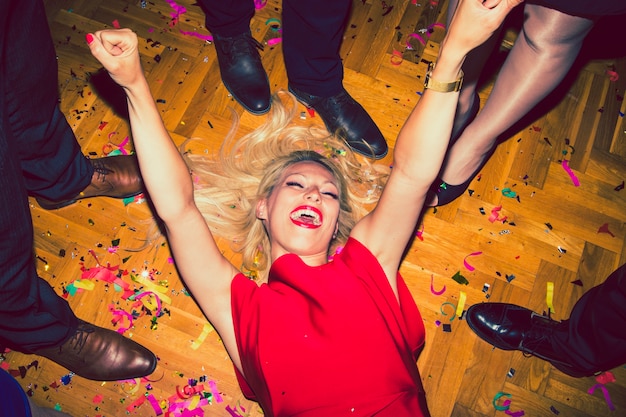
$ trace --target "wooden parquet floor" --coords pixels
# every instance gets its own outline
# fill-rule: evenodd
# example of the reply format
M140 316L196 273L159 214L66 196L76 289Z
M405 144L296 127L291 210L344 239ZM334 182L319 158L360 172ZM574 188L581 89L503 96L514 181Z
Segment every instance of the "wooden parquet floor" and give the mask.
M541 312L547 310L547 285L554 284L554 319L566 319L576 299L626 261L626 190L619 189L626 178L626 130L625 113L626 63L623 45L625 25L600 23L587 43L580 64L550 105L540 108L536 117L519 126L499 148L465 196L446 207L426 212L418 237L409 249L402 271L422 313L428 338L419 362L432 416L504 416L492 403L499 392L509 393L511 415L542 416L626 416L626 368L613 369L615 380L604 385L616 410L611 412L600 388L588 393L598 382L595 378L570 378L539 359L497 350L477 338L454 311L486 300L518 303ZM97 197L60 210L46 211L31 201L38 272L65 296L79 317L111 329L131 328L123 333L153 350L161 360L150 379L104 383L68 376L67 370L43 358L8 352L3 366L20 373L17 378L37 403L57 407L74 416L154 416L177 407L200 408L205 416L262 416L259 406L243 398L224 349L180 281L164 239L145 243L151 219L148 203L140 199L129 202ZM221 82L214 46L202 38L208 35L201 10L191 1L45 0L58 56L60 103L85 153L95 157L132 150L127 122L121 117L111 88L96 82L99 65L89 54L83 34L117 25L132 28L139 36L144 68L165 122L178 144L190 137L204 138L192 150L209 153L218 147L232 123L231 109L240 115L240 133L257 127L265 118L248 114L230 97ZM419 97L427 61L434 59L443 36L447 1L356 0L341 52L345 63L345 86L371 114L392 146L401 125ZM252 21L252 34L266 45L262 57L274 91L288 87L279 39L281 1L269 0ZM163 305L158 306L154 298L124 299L121 285L157 293ZM581 186L575 186L560 162L566 158ZM98 279L82 278L83 270L99 271ZM322 123L302 108L303 117L314 123ZM481 91L482 103L489 95L491 81ZM464 285L452 278L458 273L467 279ZM502 45L508 45L515 32L509 32ZM621 76L612 81L608 69ZM391 155L379 163L392 164ZM121 278L117 283L107 281L111 276Z

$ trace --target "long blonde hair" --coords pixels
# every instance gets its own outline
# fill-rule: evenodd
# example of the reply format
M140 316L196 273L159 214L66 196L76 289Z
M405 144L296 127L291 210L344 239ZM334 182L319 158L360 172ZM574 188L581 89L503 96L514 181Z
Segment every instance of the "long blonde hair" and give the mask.
M304 126L293 123L297 112L297 103L291 93L281 92L272 97L272 109L264 124L250 133L235 140L236 121L221 147L217 158L209 159L202 155L183 153L194 179L196 205L202 213L213 234L229 241L233 250L242 255L242 270L253 271L253 275L263 278L267 277L269 248L270 243L262 222L256 218L255 208L258 201L269 196L282 172L289 166L300 161L316 161L330 171L338 181L340 198L339 229L329 248L329 254L346 241L353 226L367 211L369 205L376 202L389 171L385 167L375 166L364 158L357 158L344 141L317 125Z

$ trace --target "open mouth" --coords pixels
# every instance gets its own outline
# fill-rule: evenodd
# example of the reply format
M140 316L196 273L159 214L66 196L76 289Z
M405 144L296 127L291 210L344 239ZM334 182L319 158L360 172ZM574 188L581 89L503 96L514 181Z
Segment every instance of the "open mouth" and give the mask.
M315 228L320 227L322 223L323 217L320 211L314 207L308 206L300 206L291 212L290 217L291 221L298 226L306 228Z

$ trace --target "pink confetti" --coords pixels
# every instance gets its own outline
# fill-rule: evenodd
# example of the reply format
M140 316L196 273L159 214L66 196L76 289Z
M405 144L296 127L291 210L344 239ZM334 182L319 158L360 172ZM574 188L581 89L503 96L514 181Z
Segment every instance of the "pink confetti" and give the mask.
M610 80L610 81L615 82L619 79L619 74L615 71L611 70L607 70L606 73Z
M616 379L614 375L610 371L606 371L595 378L598 383L603 384L611 383L616 381Z
M219 403L223 401L223 399L218 389L217 390L217 386L216 381L212 380L208 382L209 386L210 389L216 402Z
M239 413L237 410L237 406L233 409L230 405L226 407L226 411L233 417L244 417L244 415ZM244 412L245 414L245 408L244 410L242 406L241 408L243 413Z
M500 218L499 213L502 208L502 206L495 206L491 211L491 213L488 220L493 223L496 221L499 221L504 222L507 218L507 216L501 217Z
M391 56L390 60L391 64L396 66L400 65L403 61L402 53L399 51L395 49L394 49Z
M420 230L419 229L416 233L416 237L421 241L423 241L424 240L423 235L424 230L424 226L422 223Z
M117 329L118 333L122 334L133 326L133 316L125 311L120 309L115 309L113 304L109 305L109 310L113 315L113 319L110 321L115 325L116 325L125 318L127 318L129 322L128 327L121 327Z
M163 414L163 412L161 408L157 399L151 394L147 397L147 398L154 410L156 415L159 416Z
M563 159L565 160L562 161L562 166L565 171L567 172L571 179L573 183L576 187L580 186L580 183L574 172L571 169L568 164L568 160Z
M146 398L147 397L141 396L138 398L126 407L127 412L130 413L135 409L138 408L145 402Z
M213 40L213 36L211 35L204 35L199 33L195 31L184 31L180 30L180 33L184 35L189 36L195 37L206 41L212 42Z
M601 389L604 395L608 408L612 411L616 410L615 409L614 405L612 403L609 393L607 389L604 385L599 383L591 387L588 391L589 394L592 395L598 387L599 388Z
M119 29L121 28L119 21L117 19L113 21L112 24L114 28Z
M507 407L504 411L506 412L504 413L513 417L521 417L525 415L525 413L523 410L515 411L516 412L510 411L510 408L511 400L507 399L503 402L503 407Z
M443 294L446 290L446 288L445 283L441 290L437 291L434 288L434 276L435 275L431 274L431 283L430 287L431 293L435 295L439 295Z
M425 40L418 34L416 33L412 33L408 35L408 37L416 39L423 45L425 46L426 44ZM409 41L407 38L406 44L407 45L405 45L407 49L411 50L413 49L409 42Z
M482 254L482 252L473 252L466 256L464 260L464 266L470 271L474 271L475 269L474 267L467 262L467 258L471 256L477 256Z

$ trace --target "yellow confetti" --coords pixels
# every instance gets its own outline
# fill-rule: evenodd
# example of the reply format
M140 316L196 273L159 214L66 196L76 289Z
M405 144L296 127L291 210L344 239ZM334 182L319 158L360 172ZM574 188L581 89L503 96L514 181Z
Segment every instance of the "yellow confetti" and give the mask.
M551 313L554 313L553 303L554 289L554 283L552 282L547 282L547 286L546 301L548 308Z
M171 304L171 298L165 294L169 288L162 286L158 285L140 275L135 275L131 275L131 279L136 282L140 283L145 286L147 291L151 291L157 293L158 293L159 298L163 303Z
M459 297L459 301L457 305L456 312L456 316L460 318L461 318L466 300L466 294L464 291L460 291Z
M194 395L188 408L189 410L193 410L197 408L197 404L198 405L201 398L201 396L199 395Z
M197 350L202 343L203 343L207 336L212 330L213 332L213 328L209 323L205 323L202 332L194 342L192 343L191 348L195 350Z
M92 281L86 280L80 281L82 280L74 280L73 284L75 288L79 288L91 291L95 288L95 283Z

